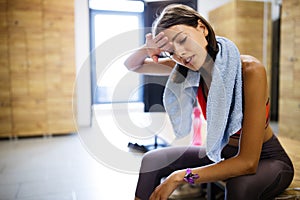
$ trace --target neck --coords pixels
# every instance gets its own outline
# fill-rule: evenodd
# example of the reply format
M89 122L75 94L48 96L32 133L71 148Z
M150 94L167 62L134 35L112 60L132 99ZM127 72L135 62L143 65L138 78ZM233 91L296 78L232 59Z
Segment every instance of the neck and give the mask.
M208 55L207 56L205 62L201 67L199 70L200 73L209 91L209 89L211 84L212 78L212 71L214 64L214 62L212 58Z

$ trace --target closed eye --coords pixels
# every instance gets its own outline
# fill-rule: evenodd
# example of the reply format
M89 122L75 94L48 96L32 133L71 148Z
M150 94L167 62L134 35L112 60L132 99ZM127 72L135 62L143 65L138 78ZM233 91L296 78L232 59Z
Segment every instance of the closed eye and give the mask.
M187 36L185 37L181 40L179 42L180 45L184 44L186 42L187 38Z

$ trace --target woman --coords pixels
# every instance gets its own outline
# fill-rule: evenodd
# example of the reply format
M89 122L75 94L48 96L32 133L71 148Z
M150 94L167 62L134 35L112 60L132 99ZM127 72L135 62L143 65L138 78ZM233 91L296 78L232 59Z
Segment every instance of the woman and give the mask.
M192 106L195 101L199 102L207 121L207 133L208 141L206 147L172 147L151 151L144 155L136 191L136 199L166 200L179 185L187 182L191 184L212 182L221 180L226 181L226 199L272 199L286 189L292 181L294 172L292 163L277 139L269 125L269 102L266 73L264 66L252 56L240 55L234 44L226 38L216 37L212 28L206 20L194 10L187 6L175 4L166 7L153 25L153 34L147 34L145 44L130 56L124 63L129 70L149 74L170 74L164 96L164 104L171 120L176 135L183 137L190 131ZM161 60L162 54L167 58ZM162 177L168 177L162 182Z

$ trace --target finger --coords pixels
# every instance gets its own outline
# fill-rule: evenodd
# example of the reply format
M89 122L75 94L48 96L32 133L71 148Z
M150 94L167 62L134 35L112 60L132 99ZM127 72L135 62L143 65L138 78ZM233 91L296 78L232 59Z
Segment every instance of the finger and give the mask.
M158 61L158 56L157 55L153 55L152 57L153 61L157 63Z
M164 48L163 47L168 44L168 38L167 37L163 37L162 39L157 42L156 41L156 45L160 48Z
M171 42L167 42L167 44L162 47L161 50L169 52L173 52L174 50L173 44Z
M160 33L156 35L153 39L153 41L157 43L159 41L163 38L165 37L163 36L165 36L163 32L160 32Z
M150 200L160 200L160 196L155 193L152 193L152 194L149 199Z
M160 186L156 187L154 191L152 193L149 200L159 200L160 199L159 196L160 196L159 193L160 187L158 187Z
M155 196L154 192L153 192L150 197L149 200L155 200Z
M145 36L146 39L148 40L153 39L152 33L147 33Z

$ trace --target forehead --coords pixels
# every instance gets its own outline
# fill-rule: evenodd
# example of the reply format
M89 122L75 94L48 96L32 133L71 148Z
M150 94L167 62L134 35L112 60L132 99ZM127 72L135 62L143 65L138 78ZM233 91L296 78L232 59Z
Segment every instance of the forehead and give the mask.
M185 30L185 25L173 25L175 26L171 26L170 28L164 30L165 34L170 35L174 35L180 32L186 31Z
M189 33L195 29L195 28L190 26L179 24L181 25L176 25L169 27L171 28L166 29L163 31L167 37L171 38L181 33Z

